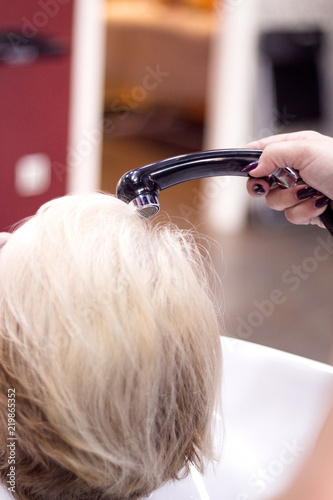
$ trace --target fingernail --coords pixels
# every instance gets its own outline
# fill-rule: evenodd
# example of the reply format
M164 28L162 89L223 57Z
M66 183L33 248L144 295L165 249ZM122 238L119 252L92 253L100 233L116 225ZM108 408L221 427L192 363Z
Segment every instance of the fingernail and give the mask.
M315 202L315 207L317 208L321 208L325 206L326 205L328 205L331 200L327 197L320 197L322 198L318 198Z
M260 162L256 161L253 161L255 162L252 162L241 169L241 172L243 172L247 173L253 170L258 167L258 163Z
M309 186L307 186L297 191L296 195L297 199L302 200L309 197L313 196L319 192L315 189Z
M258 195L264 195L266 193L266 189L261 185L259 184L255 184L252 188L253 192Z

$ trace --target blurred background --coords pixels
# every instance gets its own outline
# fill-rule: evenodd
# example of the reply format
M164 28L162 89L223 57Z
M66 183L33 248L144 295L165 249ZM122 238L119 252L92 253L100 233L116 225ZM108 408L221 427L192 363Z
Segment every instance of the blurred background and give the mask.
M308 128L333 136L333 1L284 0L41 0L14 0L0 4L0 165L1 171L0 230L7 230L17 221L32 214L48 199L70 192L98 189L115 193L117 181L128 170L168 157L205 149L242 147L251 139ZM186 183L161 192L161 213L157 220L170 219L181 228L194 228L204 235L222 284L217 291L221 305L221 328L225 335L245 339L325 362L331 363L333 310L330 300L333 244L327 231L312 227L295 227L285 221L284 216L267 209L263 200L251 200L246 193L244 179L219 178Z

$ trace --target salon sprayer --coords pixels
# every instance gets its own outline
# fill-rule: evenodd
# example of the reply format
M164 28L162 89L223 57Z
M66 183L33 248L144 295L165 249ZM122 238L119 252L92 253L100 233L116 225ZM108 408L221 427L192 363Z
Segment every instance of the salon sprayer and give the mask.
M159 201L159 192L165 189L184 182L202 178L218 176L248 176L250 171L256 166L262 151L253 149L224 149L220 150L211 150L188 154L162 160L127 172L119 181L117 187L117 197L127 203L133 203L140 214L144 218L149 218L157 214L160 208ZM272 174L264 179L272 186L277 186L281 188L289 188L302 181L297 172L290 168L278 169ZM333 236L333 210L329 204L325 211L319 218Z

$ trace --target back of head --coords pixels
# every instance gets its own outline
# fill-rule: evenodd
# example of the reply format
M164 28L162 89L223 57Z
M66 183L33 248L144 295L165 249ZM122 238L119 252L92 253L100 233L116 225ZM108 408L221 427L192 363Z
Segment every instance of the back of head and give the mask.
M212 458L211 422L220 382L220 342L215 311L209 294L204 267L200 253L190 236L170 227L156 227L138 217L131 207L109 195L97 193L62 197L44 205L35 216L18 228L0 252L0 473L7 487L11 453L8 443L8 396L15 394L15 486L12 492L16 498L40 500L53 499L123 500L140 498L170 479L186 475L192 462L202 471L205 460Z

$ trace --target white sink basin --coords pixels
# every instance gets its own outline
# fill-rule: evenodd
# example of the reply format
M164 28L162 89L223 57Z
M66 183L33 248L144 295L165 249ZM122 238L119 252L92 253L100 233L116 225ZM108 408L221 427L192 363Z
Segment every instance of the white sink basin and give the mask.
M214 469L210 466L204 477L192 470L191 476L179 482L168 484L151 494L149 498L153 500L253 500L269 498L284 487L300 465L316 436L330 406L333 394L333 368L317 362L262 346L239 340L223 338L222 342L224 362L223 387L223 414L221 422L223 437L221 459Z

